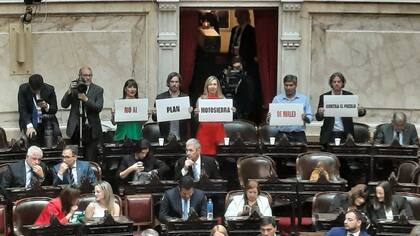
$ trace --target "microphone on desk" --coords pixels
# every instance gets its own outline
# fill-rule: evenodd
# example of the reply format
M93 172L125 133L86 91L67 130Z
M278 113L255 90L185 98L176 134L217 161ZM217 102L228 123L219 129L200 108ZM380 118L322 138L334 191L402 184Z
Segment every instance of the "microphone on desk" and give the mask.
M188 217L188 219L195 219L199 218L199 216L193 207L190 207Z

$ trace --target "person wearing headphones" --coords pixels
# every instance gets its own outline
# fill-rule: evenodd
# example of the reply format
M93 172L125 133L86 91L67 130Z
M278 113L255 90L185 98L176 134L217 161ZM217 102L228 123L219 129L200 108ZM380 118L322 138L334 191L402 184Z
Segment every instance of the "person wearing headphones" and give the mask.
M252 214L255 210L260 216L272 216L272 212L269 201L267 197L260 194L260 191L258 182L254 180L250 180L245 186L243 195L234 196L232 200L229 204L225 213L225 218L231 217L242 216L248 216Z
M176 121L159 122L159 128L161 134L166 140L170 134L176 137L178 140L185 141L191 137L190 133L190 129L189 120L180 120ZM160 99L164 99L189 96L180 90L182 83L182 78L180 74L176 72L173 72L168 75L166 82L168 89L169 90L158 95L157 94L156 100ZM153 121L157 121L156 111L154 111L152 116ZM156 102L153 106L156 107Z
M319 122L323 120L323 124L321 128L320 137L320 143L324 148L330 143L334 142L334 138L340 138L341 140L345 140L350 133L354 137L354 132L353 117L324 117L324 95L335 95L339 96L344 95L354 95L352 93L343 89L346 83L346 80L343 74L339 72L336 72L331 75L329 80L329 84L332 90L325 93L320 96L319 100L318 109L316 114L316 118ZM358 116L360 117L365 116L366 110L359 107L358 110Z

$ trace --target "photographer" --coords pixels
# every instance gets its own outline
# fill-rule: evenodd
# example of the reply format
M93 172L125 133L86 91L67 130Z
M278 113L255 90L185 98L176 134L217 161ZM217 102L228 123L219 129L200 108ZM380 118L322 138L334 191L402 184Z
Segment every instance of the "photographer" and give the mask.
M228 98L233 98L233 107L237 108L236 114L236 118L241 119L251 120L251 115L256 109L256 99L254 89L255 88L253 78L248 75L246 71L243 70L243 66L241 58L237 56L232 59L232 66L228 68L224 72L223 77L221 81L221 85L223 93Z
M58 136L61 136L58 121L55 115L57 111L57 102L54 87L43 82L42 76L38 74L34 74L29 77L29 82L23 84L19 87L18 96L19 123L20 129L27 137L29 146L34 145L52 147L53 143L56 143Z
M79 71L79 78L76 80L71 82L69 89L64 95L61 101L61 105L63 108L67 108L71 105L70 115L68 120L66 134L71 138L72 144L79 144L80 140L80 116L82 119L82 143L85 148L84 156L91 161L96 161L98 150L98 145L100 144L102 137L102 130L99 115L103 107L103 88L93 83L92 82L93 73L91 67L82 67Z

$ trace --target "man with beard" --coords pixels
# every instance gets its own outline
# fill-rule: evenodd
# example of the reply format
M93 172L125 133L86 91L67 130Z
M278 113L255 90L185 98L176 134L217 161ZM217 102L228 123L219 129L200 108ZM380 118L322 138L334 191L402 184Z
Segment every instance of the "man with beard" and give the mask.
M363 217L364 217L360 211L355 209L354 209L347 211L345 218L344 225L344 227L335 227L331 228L331 230L326 233L326 236L369 236L369 234L364 230L363 223L364 222Z

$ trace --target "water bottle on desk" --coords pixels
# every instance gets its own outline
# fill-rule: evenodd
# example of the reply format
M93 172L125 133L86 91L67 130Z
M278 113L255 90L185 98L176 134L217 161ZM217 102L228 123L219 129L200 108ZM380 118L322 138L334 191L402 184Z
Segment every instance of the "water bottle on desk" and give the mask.
M207 220L213 220L213 203L211 199L209 199L207 205Z

